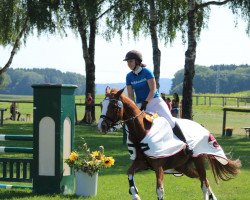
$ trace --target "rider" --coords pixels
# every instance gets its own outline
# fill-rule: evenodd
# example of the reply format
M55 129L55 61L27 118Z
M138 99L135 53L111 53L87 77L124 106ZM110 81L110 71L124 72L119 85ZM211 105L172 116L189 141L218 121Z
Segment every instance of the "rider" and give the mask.
M158 115L166 118L170 125L173 130L174 134L181 140L187 144L185 137L179 127L176 123L176 119L172 116L168 107L165 101L161 98L159 93L156 87L156 83L154 75L146 66L145 64L142 64L142 55L139 51L135 50L130 50L126 55L124 61L127 61L128 67L130 68L131 72L128 73L126 77L126 81L128 96L130 99L134 100L134 92L136 96L136 102L138 106L142 110L153 113L157 112ZM189 149L188 144L187 147L187 153L191 155L193 151Z

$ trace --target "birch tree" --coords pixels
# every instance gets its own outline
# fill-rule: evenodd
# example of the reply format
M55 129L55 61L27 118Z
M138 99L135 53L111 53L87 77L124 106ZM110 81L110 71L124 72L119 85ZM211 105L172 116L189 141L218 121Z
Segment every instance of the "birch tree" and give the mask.
M188 22L188 47L185 53L184 77L183 84L182 118L192 119L192 98L193 80L195 73L196 45L197 47L197 36L201 30L196 27L202 27L200 23L204 23L203 19L205 14L210 8L210 6L218 6L227 5L232 11L234 13L246 20L248 26L247 27L246 31L249 35L250 21L250 0L234 0L214 1L192 0L188 0L188 12L187 16Z

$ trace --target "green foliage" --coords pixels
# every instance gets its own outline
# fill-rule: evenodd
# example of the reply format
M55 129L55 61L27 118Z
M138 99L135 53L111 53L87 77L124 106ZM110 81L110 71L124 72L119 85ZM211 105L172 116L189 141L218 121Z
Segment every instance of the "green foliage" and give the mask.
M125 31L132 33L135 39L139 38L141 34L146 36L150 35L150 22L152 19L150 16L151 12L150 7L150 3L154 2L155 6L155 16L153 16L156 20L155 19L158 34L160 39L164 39L165 43L172 42L176 35L177 30L182 30L186 19L186 12L187 6L186 1L175 0L171 1L164 0L158 1L150 1L125 0L123 1L118 1L114 4L116 5L108 14L106 18L107 29L104 34L107 39L111 39L114 33L118 33L122 37Z
M38 0L28 0L25 3L27 7L27 11L30 21L30 25L31 27L35 27L38 33L45 32L54 33L56 30L58 22L56 17L60 7L60 1L58 0L45 0L47 1L42 0L36 1Z
M8 76L5 72L4 74L1 74L0 77L0 89L3 89L8 86L10 82L10 79L9 74Z
M4 46L9 45L7 44L12 44L15 40L20 31L21 30L26 17L26 6L21 2L23 1L15 0L3 0L1 1L0 2L0 44Z
M246 21L247 25L246 32L247 32L249 36L250 34L250 19L249 21L250 17L250 1L248 0L233 0L228 3L229 8L231 9L233 13L240 17L245 21Z
M58 70L46 68L44 69L39 69L36 68L32 69L9 69L7 72L6 78L5 82L3 81L2 89L0 89L0 93L3 94L12 94L31 95L33 92L31 85L34 84L73 84L79 86L76 90L76 94L84 94L85 90L85 77L79 74L75 73L68 72L64 73ZM6 88L3 88L5 84Z
M250 65L242 65L238 66L234 65L217 65L209 67L200 66L196 66L196 70L194 79L193 88L196 93L216 93L216 85L219 80L219 89L220 93L224 93L225 94L229 93L233 93L241 91L250 90L250 84L249 86L250 78ZM172 82L171 93L176 92L180 94L182 93L182 86L184 70L183 69L176 72L175 76Z

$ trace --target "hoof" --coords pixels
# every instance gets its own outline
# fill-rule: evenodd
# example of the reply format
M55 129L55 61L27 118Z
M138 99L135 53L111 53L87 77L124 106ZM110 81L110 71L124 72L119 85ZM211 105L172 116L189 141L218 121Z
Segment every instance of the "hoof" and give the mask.
M209 200L217 200L217 199L213 193L209 195Z
M137 194L133 196L132 199L133 200L141 200L138 194Z

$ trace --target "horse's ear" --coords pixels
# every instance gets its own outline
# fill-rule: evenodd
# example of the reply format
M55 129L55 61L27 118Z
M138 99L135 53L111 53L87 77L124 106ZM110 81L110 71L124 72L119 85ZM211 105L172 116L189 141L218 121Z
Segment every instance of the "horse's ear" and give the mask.
M107 86L105 90L105 96L107 97L110 93L111 90L109 86Z
M123 88L116 93L115 96L117 98L121 97L120 96L123 92L126 87Z

